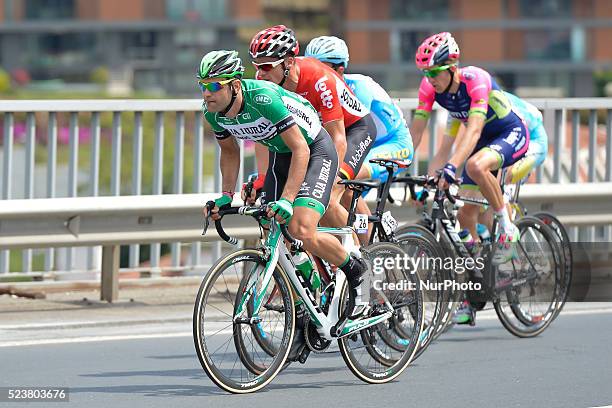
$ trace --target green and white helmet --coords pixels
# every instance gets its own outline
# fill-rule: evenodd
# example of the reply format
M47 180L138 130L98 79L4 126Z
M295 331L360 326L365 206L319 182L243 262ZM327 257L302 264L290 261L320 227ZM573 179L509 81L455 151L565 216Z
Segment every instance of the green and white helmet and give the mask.
M203 79L219 77L226 78L241 78L244 72L244 67L237 51L231 50L220 50L207 53L201 60L197 74L197 79Z

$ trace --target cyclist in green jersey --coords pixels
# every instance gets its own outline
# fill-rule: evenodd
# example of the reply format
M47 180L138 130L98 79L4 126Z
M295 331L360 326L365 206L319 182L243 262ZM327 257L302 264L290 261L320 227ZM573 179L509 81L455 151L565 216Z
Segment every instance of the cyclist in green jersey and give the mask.
M204 115L214 131L221 150L221 165L223 195L215 200L216 205L212 212L212 219L218 219L219 208L231 206L240 166L239 148L236 139L251 140L266 146L269 151L269 166L267 170L261 201L269 206L269 217L275 216L279 223L288 223L289 232L304 243L304 248L319 257L339 267L346 275L355 303L355 309L349 312L353 319L362 315L368 310L369 288L361 289L362 277L368 269L366 263L356 255L347 253L335 236L317 231L317 226L330 201L331 189L338 170L338 157L331 137L321 125L317 113L307 100L270 82L257 80L242 79L244 68L237 51L211 51L202 58L197 76L204 98L203 109Z

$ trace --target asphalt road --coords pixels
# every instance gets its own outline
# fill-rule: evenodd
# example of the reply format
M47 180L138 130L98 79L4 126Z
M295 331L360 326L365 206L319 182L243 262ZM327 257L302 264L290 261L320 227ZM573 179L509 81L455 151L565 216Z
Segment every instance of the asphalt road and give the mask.
M568 305L569 311L558 318L544 334L534 339L518 339L507 333L490 312L481 315L476 328L463 327L454 329L442 337L396 381L383 385L365 385L352 375L337 352L311 356L305 365L296 364L284 371L265 390L249 395L230 395L217 388L204 374L194 353L190 321L113 326L73 327L0 331L0 362L1 366L0 387L69 387L70 403L13 403L0 406L18 406L149 407L268 407L285 406L426 407L454 406L461 407L596 407L612 404L612 304L589 307ZM22 343L15 339L20 332Z

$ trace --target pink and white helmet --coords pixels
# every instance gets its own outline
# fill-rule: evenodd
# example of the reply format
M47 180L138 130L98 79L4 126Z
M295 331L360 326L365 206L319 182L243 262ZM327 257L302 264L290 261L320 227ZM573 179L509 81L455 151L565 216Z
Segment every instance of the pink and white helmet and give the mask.
M448 32L442 32L428 37L418 48L415 57L417 68L424 69L437 65L444 64L446 61L459 59L460 55L460 50L453 36Z

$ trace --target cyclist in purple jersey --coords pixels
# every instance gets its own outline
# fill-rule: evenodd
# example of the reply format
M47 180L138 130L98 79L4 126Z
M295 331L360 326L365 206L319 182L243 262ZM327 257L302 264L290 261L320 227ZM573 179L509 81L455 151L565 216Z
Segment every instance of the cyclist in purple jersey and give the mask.
M464 164L462 187L465 195L472 196L479 190L492 206L499 221L500 231L497 240L499 247L492 262L499 264L506 262L517 255L511 243L519 240L518 228L511 222L496 176L497 169L512 165L525 155L529 144L529 133L521 118L512 111L512 106L501 89L486 71L476 67L458 68L460 54L459 47L450 33L444 32L429 37L420 45L416 53L416 64L424 76L419 89L419 102L410 129L416 150L421 142L434 101L448 110L450 123L457 127L462 121L467 129L455 143L456 150L442 169L440 188L446 188L458 179L456 169ZM466 231L462 234L468 246L473 244L473 237L477 238L476 227L479 211L479 206L465 204L459 211L458 218L461 225Z

